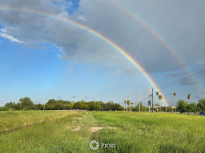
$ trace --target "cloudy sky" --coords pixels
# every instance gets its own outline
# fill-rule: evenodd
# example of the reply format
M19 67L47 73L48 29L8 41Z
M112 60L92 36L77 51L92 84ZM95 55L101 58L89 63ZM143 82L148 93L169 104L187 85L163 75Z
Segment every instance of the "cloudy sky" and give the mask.
M170 105L174 105L173 91L177 94L176 100L181 99L187 100L187 94L191 94L191 101L196 102L200 99L205 97L205 57L205 25L204 10L205 1L201 0L196 1L190 0L172 0L168 1L156 0L145 1L141 0L111 0L34 0L0 0L0 80L0 107L9 101L18 102L21 97L29 96L36 103L43 103L49 99L68 99L72 101L84 100L88 101L92 100L113 101L118 103L130 95L132 101L136 103L139 98L137 93L143 91L141 94L141 101L147 106L148 94L148 89L153 87L137 68L115 49L110 45L90 32L65 21L67 20L77 22L80 26L85 26L115 43L127 53L141 66L160 88ZM158 102L157 97L154 95L154 103Z

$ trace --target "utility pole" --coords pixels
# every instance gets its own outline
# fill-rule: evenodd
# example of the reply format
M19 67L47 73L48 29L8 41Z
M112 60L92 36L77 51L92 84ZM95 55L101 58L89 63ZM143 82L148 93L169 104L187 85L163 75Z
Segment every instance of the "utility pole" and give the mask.
M126 101L125 105L126 103L126 112L127 110L127 96L126 98L125 96L126 100L125 103Z
M130 112L131 110L131 95L130 98L130 105L129 103L130 107Z
M45 102L44 100L44 103L43 112L45 108Z
M152 112L154 112L153 105L153 87L152 90Z
M147 89L149 91L149 95L148 96L150 102L150 90L152 89ZM150 104L149 106L149 113L150 111Z
M67 109L68 107L68 97L67 99Z
M121 99L120 101L120 107L121 105Z
M139 113L140 111L140 92L139 95L139 103L138 101L139 107Z

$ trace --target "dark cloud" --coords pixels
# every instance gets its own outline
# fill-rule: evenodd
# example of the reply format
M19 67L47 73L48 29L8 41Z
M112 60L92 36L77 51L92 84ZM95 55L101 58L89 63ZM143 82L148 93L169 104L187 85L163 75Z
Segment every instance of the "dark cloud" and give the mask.
M119 69L118 71L124 73L134 74L135 73L140 73L138 72L140 71L135 68L127 68L123 69Z
M198 95L197 95L192 98L194 99L202 99L202 97Z
M184 85L196 85L197 83L198 82L190 78L188 78L186 79L181 80L180 79L179 84Z
M72 96L72 98L77 98L77 96Z
M168 76L174 78L178 78L182 76L178 73L167 73L169 74L164 74L162 75L167 77Z
M1 7L6 7L17 8L20 10L32 10L49 14L66 19L71 19L92 29L107 37L126 51L126 52L149 72L166 72L181 69L184 65L189 66L204 61L205 54L204 50L205 46L205 35L204 31L205 19L204 17L205 11L204 7L205 1L197 1L187 0L185 4L184 1L151 1L147 2L138 0L134 1L118 1L132 10L135 14L139 13L144 22L151 26L154 31L160 35L173 46L173 52L171 53L165 43L159 40L156 35L152 35L139 21L135 20L120 9L110 1L97 1L86 0L80 1L78 9L71 15L66 11L70 9L73 4L65 0L55 0L55 2L48 0L17 0L0 0ZM110 62L114 65L118 65L122 66L122 72L127 73L137 73L138 71L129 64L131 63L105 42L93 35L81 29L64 22L49 17L28 13L0 10L0 22L5 28L1 34L18 42L25 42L21 45L45 49L41 44L50 43L60 47L63 55L59 55L60 58L74 62L78 62L101 63L105 64ZM177 74L173 75L172 77L177 77ZM173 55L174 51L177 55ZM184 56L178 58L179 55Z

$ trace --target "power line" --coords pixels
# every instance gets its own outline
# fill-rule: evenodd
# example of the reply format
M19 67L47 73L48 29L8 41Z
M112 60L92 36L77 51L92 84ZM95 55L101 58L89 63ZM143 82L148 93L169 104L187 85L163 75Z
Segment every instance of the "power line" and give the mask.
M180 95L177 94L177 96L179 96L186 95L188 93L184 94L178 94ZM195 89L197 90L191 91L192 93L198 91L200 89ZM171 96L166 96L166 98L173 97ZM185 91L180 91L182 92L175 92L178 93L184 92ZM191 89L187 89L189 90L184 90L186 91L191 90ZM204 87L205 85L205 84L203 85ZM191 88L193 89L195 88Z
M163 85L156 87L154 88L158 88L170 85L174 84L181 81L184 82L186 82L188 79L189 78L194 76L203 72L205 72L205 68L204 70L198 72L192 75L181 79L174 82ZM194 78L188 80L192 80L198 77L205 75L205 74L203 74ZM182 81L183 80L185 81Z
M194 89L196 88L189 88L189 89L181 91L177 91L176 93L180 93L183 92ZM202 85L195 87L197 88L205 86L205 84L202 84ZM172 95L170 94L163 94L166 95Z
M181 81L181 83L183 83L187 81L195 79L195 78L200 77L204 75L205 75L205 74L199 75L201 76L196 76L196 75L201 74L199 73L205 72L205 69L204 69L200 71L191 75L191 76L186 77L171 83L163 85L162 85L154 88L168 88L173 86L177 84L174 84ZM136 93L129 96L135 96L136 94L136 97L139 92ZM150 88L146 89L140 92L144 92L148 90ZM189 78L193 77L194 75L195 76L197 77L195 77L193 78L188 80L188 78ZM188 90L190 90L189 88ZM187 91L186 89L185 91ZM182 92L184 92L183 90ZM182 81L183 80L185 81Z

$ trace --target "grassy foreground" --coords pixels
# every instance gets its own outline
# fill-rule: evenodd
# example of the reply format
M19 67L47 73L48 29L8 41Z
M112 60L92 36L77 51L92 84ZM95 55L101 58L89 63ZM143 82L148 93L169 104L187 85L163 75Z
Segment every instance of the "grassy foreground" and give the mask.
M194 152L204 152L205 148L205 129L204 116L196 116L177 114L157 114L147 113L125 112L84 112L52 111L29 111L27 112L0 112L0 152L9 153L22 152L55 153L59 152L66 153L85 153L96 152L115 153L119 152L124 153L148 152L159 153L181 152L185 153ZM98 141L100 146L97 150L90 150L89 143L93 140ZM91 133L90 128L94 126L100 127L105 127L107 128ZM115 148L106 148L100 144L102 143L107 144L115 144ZM79 126L82 128L77 131L71 131ZM23 127L27 122L34 125ZM13 127L20 129L18 129L2 132L9 129L13 129ZM2 121L8 124L2 124Z

